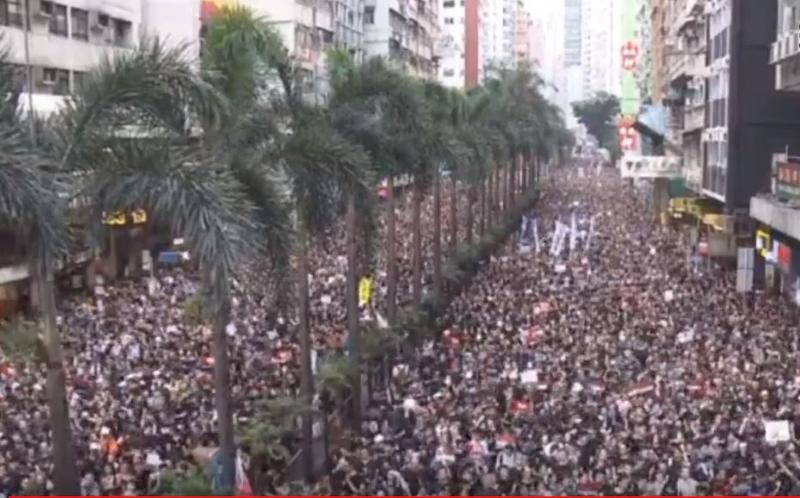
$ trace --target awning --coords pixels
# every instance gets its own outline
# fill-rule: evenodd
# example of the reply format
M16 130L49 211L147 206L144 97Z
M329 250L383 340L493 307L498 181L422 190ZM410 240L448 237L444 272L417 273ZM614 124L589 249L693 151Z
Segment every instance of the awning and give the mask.
M660 105L645 105L634 124L634 128L641 133L645 134L654 138L662 139L666 133L667 114L664 106Z

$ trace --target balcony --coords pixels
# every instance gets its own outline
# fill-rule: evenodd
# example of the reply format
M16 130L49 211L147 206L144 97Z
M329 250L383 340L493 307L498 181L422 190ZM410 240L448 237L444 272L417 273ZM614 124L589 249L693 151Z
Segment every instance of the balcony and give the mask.
M772 43L771 47L770 60L770 64L777 64L788 59L800 54L800 30L793 30L787 32L781 33L776 41Z
M800 91L800 30L793 30L780 35L777 41L772 44L770 56L770 63L775 65L776 81L776 89L788 91Z
M698 131L704 128L705 124L705 106L701 104L699 105L686 106L684 112L684 122L683 133L686 134Z

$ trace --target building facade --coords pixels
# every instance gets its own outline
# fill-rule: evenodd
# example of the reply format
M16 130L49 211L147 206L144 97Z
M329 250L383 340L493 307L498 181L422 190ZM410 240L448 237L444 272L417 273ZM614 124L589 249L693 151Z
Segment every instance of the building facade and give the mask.
M434 56L434 45L439 35L439 0L364 0L364 36L363 43L366 56L378 56L383 57L414 75L426 78L433 78L437 75L436 67L437 61ZM462 22L463 16L456 18L454 14L451 23Z
M769 137L769 145L765 144L772 152L772 160L767 163L762 155L756 165L766 173L766 184L760 184L760 190L750 199L749 208L750 216L759 223L755 240L757 258L764 261L766 287L782 292L796 304L800 306L800 145L796 138L800 133L800 128L797 124L798 101L800 94L800 0L778 0L774 15L774 34L769 52L769 62L772 67L771 77L763 79L775 91L793 102L793 123L785 129L794 136ZM782 137L786 143L779 143ZM784 100L783 105L790 105Z
M443 85L453 88L461 88L465 86L467 64L466 59L468 28L467 23L468 17L467 12L468 6L464 0L440 0L439 15L440 36L435 45L435 55L438 59L438 79Z
M666 5L666 46L668 51L665 55L666 72L664 96L669 112L667 139L678 147L683 161L684 177L688 188L697 193L702 192L703 174L703 158L702 133L705 123L707 33L706 29L705 0L669 0Z
M76 88L88 71L97 66L104 57L116 51L131 49L138 42L142 25L144 0L112 0L97 2L86 0L61 0L57 2L40 0L30 0L27 4L31 10L25 11L25 0L0 0L0 33L9 52L10 63L29 66L26 88L33 96L34 109L38 112L52 111L57 102Z

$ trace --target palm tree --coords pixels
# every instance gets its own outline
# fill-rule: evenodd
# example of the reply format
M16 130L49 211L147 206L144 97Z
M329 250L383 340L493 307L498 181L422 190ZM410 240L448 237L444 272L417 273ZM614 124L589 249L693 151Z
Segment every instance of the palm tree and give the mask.
M156 40L142 42L139 49L104 61L67 105L59 127L61 161L69 170L85 172L82 195L89 199L93 223L99 223L102 213L122 210L145 209L153 223L170 227L185 239L203 274L203 309L213 320L215 402L217 414L222 473L217 488L231 491L234 477L235 442L226 328L231 319L230 282L236 269L263 251L270 227L263 226L260 221L270 216L263 211L269 204L254 205L245 189L233 173L229 151L209 148L202 138L213 137L220 124L228 122L229 105L226 98L195 69L195 64L184 46L168 48ZM124 135L109 133L109 129L131 131ZM198 131L195 123L202 123L204 128Z
M55 288L53 275L56 261L67 256L69 237L65 219L61 214L67 212L61 195L66 189L59 175L54 175L55 164L30 148L32 140L22 131L17 110L19 91L19 72L7 62L6 48L0 47L0 225L12 231L28 258L30 267L39 292L47 360L47 377L46 386L53 453L53 473L54 493L74 496L80 493L77 459L71 432L61 342L56 322Z
M357 66L348 56L338 53L331 57L330 69L334 86L331 105L334 126L350 140L361 145L371 156L374 177L387 179L388 194L386 219L387 223L386 245L387 249L387 312L389 323L394 325L397 314L397 277L395 201L394 181L397 176L409 172L408 166L418 161L419 151L416 145L416 125L425 107L415 82L408 76L390 67L381 58L373 58Z
M308 265L308 244L312 234L321 233L332 223L342 192L346 199L348 243L348 272L347 285L348 321L350 353L354 367L353 400L356 418L360 416L361 385L357 295L357 255L355 239L357 220L356 212L357 198L370 190L369 157L361 146L350 141L335 129L331 114L324 109L311 106L305 102L301 93L302 74L283 46L278 43L272 47L268 62L276 74L283 91L280 106L287 110L286 130L280 140L277 156L289 180L289 189L294 205L296 225L296 251L298 279L298 309L302 356L301 387L304 402L309 408L312 404L314 388L311 367L311 347L309 323ZM303 440L306 478L310 481L313 477L312 428L310 415L303 419Z

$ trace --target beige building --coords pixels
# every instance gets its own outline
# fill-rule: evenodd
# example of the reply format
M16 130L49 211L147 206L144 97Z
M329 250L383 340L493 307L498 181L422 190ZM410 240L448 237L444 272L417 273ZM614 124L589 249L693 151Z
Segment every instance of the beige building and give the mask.
M364 51L366 56L379 56L385 58L414 75L427 78L435 78L437 73L436 66L439 62L434 56L434 46L439 34L439 0L364 0ZM455 15L450 22L464 24L464 14Z

